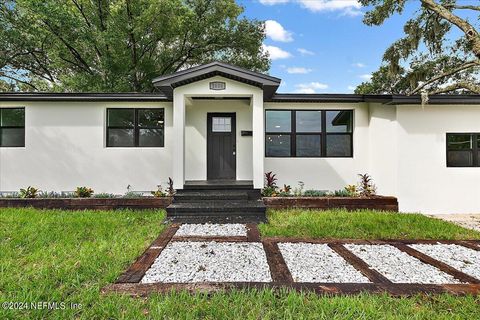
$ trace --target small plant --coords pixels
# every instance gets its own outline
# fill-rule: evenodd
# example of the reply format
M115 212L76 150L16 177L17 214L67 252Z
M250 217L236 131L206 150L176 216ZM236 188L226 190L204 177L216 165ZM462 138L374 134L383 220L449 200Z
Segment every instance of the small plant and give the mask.
M351 196L349 192L345 189L340 189L342 190L336 190L330 193L329 196L338 197L349 197Z
M277 188L275 187L266 187L262 189L262 193L261 191L263 197L273 197L277 196Z
M168 186L166 190L167 194L171 197L175 195L175 190L173 186L173 180L170 176L168 179Z
M345 191L349 194L350 197L357 197L358 195L357 186L355 185L348 185L345 187Z
M370 175L366 173L364 174L359 174L360 180L358 187L358 194L363 197L372 197L376 195L376 187L374 183L373 185L373 180L370 176Z
M115 198L116 196L114 194L108 193L99 193L92 196L95 198Z
M128 198L132 199L137 198L141 198L143 197L142 194L139 193L134 191L127 191L123 196L123 198Z
M304 183L303 181L299 181L298 183L298 187L295 188L293 192L294 196L301 197L303 195Z
M313 190L309 189L311 190L306 190L303 194L303 196L308 197L323 197L327 196L327 191L321 190Z
M3 192L0 194L0 198L20 198L20 196L19 192Z
M166 193L162 191L162 186L160 185L158 185L156 191L152 191L151 194L155 197L165 197L166 195Z
M278 188L276 184L277 181L276 174L273 174L270 170L270 172L265 173L265 186L263 190L262 188L262 196L267 197L272 197L277 196L277 190Z
M81 198L88 198L92 196L94 192L94 190L88 187L82 186L84 187L77 187L74 193L76 197Z
M265 173L265 186L268 187L273 188L277 188L276 182L277 182L276 174L273 174L270 170L270 172Z
M292 189L290 185L288 185L284 184L283 188L278 192L278 196L283 197L287 197L291 196L291 189Z
M57 192L53 191L47 192L48 191L43 191L39 193L38 197L41 198L70 198L74 197L74 194L71 192Z
M36 198L38 194L39 190L37 188L30 186L29 186L25 189L20 189L19 196L20 194L20 198Z

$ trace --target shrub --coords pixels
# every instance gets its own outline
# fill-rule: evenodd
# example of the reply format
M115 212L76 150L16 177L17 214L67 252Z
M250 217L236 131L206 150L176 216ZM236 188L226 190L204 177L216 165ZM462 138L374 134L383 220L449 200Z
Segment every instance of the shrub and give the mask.
M308 197L325 197L327 194L327 192L323 190L315 190L309 189L311 190L306 190L303 194L303 196Z
M20 198L36 198L38 194L39 190L37 188L30 186L29 186L25 189L20 189L19 196L20 194Z
M262 189L262 196L267 197L275 197L277 194L277 189L274 187L268 187L268 186Z
M123 196L123 198L141 198L142 196L142 195L136 192L132 191L130 191L126 192Z
M69 198L74 197L74 194L71 192L58 192L52 191L48 192L46 191L42 191L44 192L40 192L38 196L40 198Z
M116 196L114 194L108 193L99 193L92 196L95 198L115 198Z
M276 181L277 181L276 174L273 174L270 170L270 172L265 173L265 186L268 187L273 188L277 188Z
M376 187L373 183L373 179L371 178L369 174L365 173L366 174L359 174L360 180L358 187L358 194L363 197L371 197L376 195Z
M162 189L161 185L158 185L156 191L152 191L151 194L155 197L165 197L166 195L166 193L162 191Z
M92 196L94 192L94 190L88 187L82 186L84 187L77 187L74 193L76 197L83 198L88 198Z
M357 187L354 185L348 185L345 187L345 191L349 194L349 196L353 197L357 197L358 195Z
M304 186L304 182L303 181L299 181L298 183L298 187L296 187L293 191L293 195L299 197L303 195L304 194L303 190Z
M289 185L284 184L283 188L278 192L278 196L283 197L287 197L291 196L291 186Z
M340 197L351 197L351 196L350 192L345 189L341 189L343 190L336 190L330 193L329 196Z

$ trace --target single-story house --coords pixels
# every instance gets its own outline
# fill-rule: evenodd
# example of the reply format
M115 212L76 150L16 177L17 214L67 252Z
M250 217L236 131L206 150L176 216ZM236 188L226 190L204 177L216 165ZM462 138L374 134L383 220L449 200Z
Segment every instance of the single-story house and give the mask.
M359 173L368 173L372 176L380 194L398 196L401 211L432 213L480 213L480 95L431 95L428 104L422 104L420 96L338 94L290 94L276 93L281 79L218 62L214 62L153 79L157 93L0 93L0 192L12 192L30 185L49 191L67 191L79 186L89 186L97 192L124 193L129 185L132 190L154 190L172 176L175 189L182 189L188 180L251 180L255 189L264 187L264 173L271 171L277 175L279 185L287 184L294 187L303 181L305 189L336 190L357 182Z

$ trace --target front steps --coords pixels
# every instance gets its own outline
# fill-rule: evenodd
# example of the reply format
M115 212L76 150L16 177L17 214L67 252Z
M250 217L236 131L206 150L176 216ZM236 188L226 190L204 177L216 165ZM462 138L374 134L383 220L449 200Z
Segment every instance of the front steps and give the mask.
M167 218L176 222L189 223L231 223L235 222L242 223L266 221L265 212L266 208L261 197L260 190L253 189L253 184L249 181L197 181L193 182L186 182L183 190L178 190L171 205L167 207Z

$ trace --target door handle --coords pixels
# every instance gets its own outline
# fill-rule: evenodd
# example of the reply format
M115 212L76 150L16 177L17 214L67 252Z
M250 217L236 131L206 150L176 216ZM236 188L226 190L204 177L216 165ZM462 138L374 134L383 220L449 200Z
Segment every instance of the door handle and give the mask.
M234 157L236 154L236 152L234 150L233 153Z

